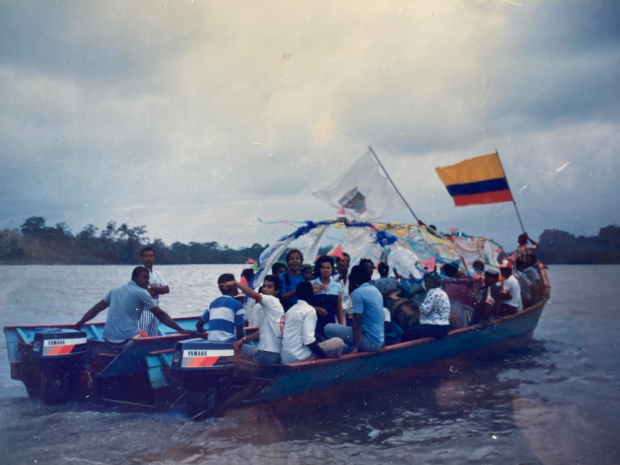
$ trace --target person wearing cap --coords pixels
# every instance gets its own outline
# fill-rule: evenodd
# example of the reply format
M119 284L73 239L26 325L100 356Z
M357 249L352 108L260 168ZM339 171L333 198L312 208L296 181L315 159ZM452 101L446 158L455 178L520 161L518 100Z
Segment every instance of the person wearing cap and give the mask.
M477 302L474 308L473 314L469 326L481 323L485 323L493 319L499 310L500 299L499 298L500 290L497 284L500 274L499 270L492 268L487 268L484 273L484 282L477 295Z
M519 309L522 309L521 294L519 283L517 279L513 274L513 266L511 262L505 261L500 267L500 273L504 280L501 284L499 298L501 302L498 312L496 316L500 317L512 315L516 314Z
M419 325L414 326L403 333L400 340L404 342L427 337L441 338L447 336L449 329L450 303L448 295L440 288L441 279L437 272L431 272L424 275L424 285L428 292L422 304L420 306L420 312Z

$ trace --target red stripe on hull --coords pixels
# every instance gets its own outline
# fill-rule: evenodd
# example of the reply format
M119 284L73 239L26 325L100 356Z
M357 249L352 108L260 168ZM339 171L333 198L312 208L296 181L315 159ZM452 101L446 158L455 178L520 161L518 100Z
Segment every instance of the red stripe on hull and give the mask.
M513 200L510 190L502 190L504 191L499 191L477 194L457 196L452 197L457 207L473 205L493 204L494 203L508 202Z

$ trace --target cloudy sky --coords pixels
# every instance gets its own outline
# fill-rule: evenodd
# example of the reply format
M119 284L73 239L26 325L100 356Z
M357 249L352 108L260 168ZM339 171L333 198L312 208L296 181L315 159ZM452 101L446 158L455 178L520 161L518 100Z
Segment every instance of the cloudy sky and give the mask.
M262 224L258 221L333 219L336 211L310 195L313 191L329 185L372 145L419 218L446 231L449 227L497 239L510 249L520 229L511 203L456 209L434 169L498 149L528 232L535 238L545 229L563 229L578 234L596 234L600 227L620 222L619 168L620 134L620 3L616 1L527 0L361 1L98 1L4 1L0 5L0 228L18 227L28 216L43 216L49 225L65 220L76 234L89 222L100 228L110 220L147 225L148 236L168 242L215 241L234 247L274 241L291 227ZM403 212L386 217L388 221L410 222L411 214Z

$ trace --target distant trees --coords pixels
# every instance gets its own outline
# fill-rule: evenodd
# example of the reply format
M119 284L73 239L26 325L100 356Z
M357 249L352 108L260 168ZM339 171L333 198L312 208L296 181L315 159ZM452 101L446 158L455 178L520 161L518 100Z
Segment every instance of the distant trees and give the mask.
M580 236L576 237L568 232L557 230L545 230L541 235L539 241L540 249L534 253L542 261L547 264L620 264L620 228L616 225L611 225L600 229L597 236L588 237Z
M212 242L183 244L177 241L168 247L161 239L150 240L146 235L148 231L144 225L131 227L124 223L119 226L111 220L102 231L90 223L74 236L65 222L59 223L52 227L47 227L44 217L30 217L17 229L0 230L0 263L50 263L73 264L128 264L139 263L139 252L142 247L149 245L156 250L158 264L191 264L244 263L249 258L257 259L266 247L256 243L249 247L234 249Z

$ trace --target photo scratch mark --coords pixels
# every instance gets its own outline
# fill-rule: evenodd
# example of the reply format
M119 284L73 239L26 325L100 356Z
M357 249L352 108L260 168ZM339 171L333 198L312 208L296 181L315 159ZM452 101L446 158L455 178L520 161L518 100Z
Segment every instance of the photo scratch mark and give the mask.
M561 171L571 163L568 163L570 162L566 163L562 166L556 170L556 172L560 172Z

